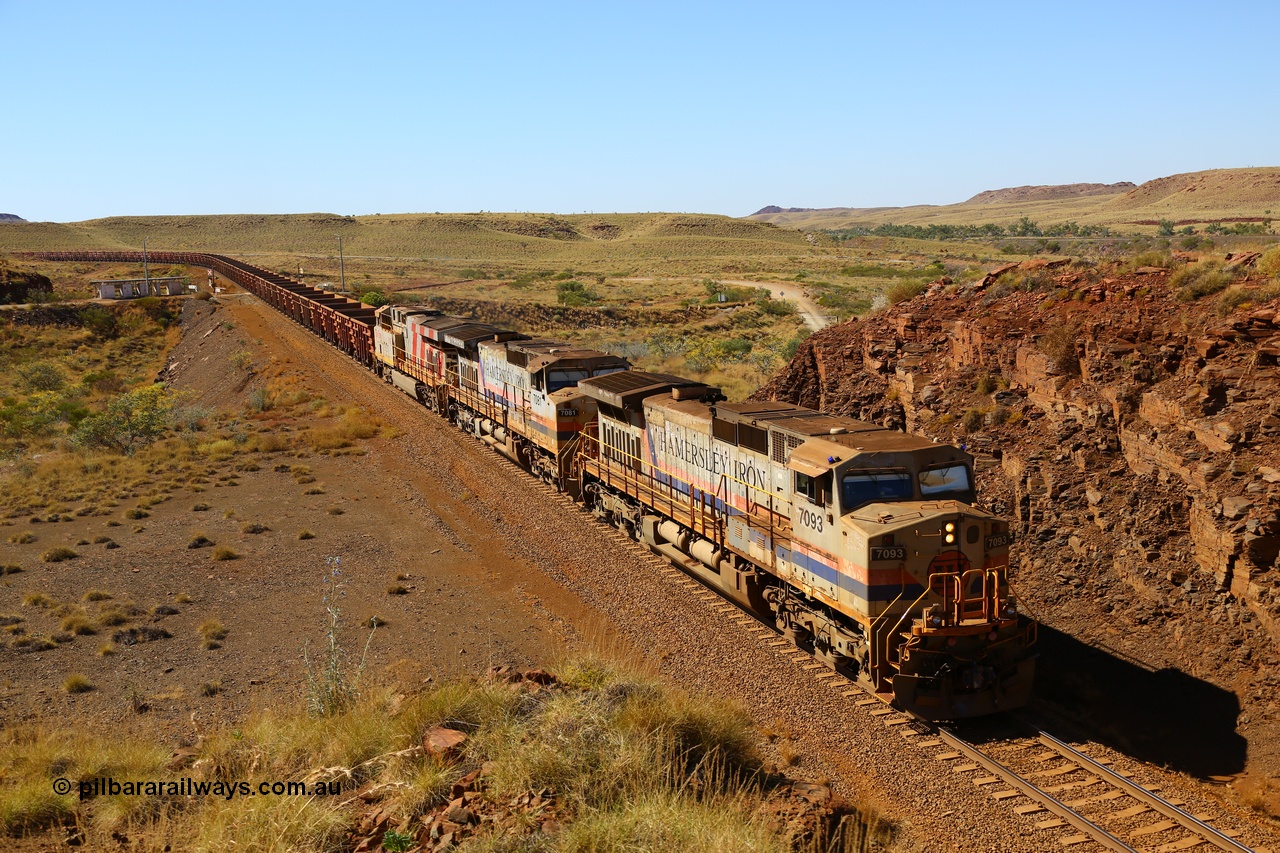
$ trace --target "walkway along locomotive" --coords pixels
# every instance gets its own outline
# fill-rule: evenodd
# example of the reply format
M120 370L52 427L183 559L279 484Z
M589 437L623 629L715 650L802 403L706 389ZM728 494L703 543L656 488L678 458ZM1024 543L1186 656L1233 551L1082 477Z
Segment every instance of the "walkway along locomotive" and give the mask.
M200 253L149 253L155 261L206 266L233 280L369 367L387 381L577 500L602 520L613 524L755 613L773 621L786 637L840 673L862 681L883 698L925 720L955 720L1023 706L1028 700L1033 679L1035 622L1020 617L1007 578L1011 532L1006 522L974 506L973 457L959 449L858 421L779 402L727 403L718 389L689 379L632 370L622 357L538 338L416 307L385 306L372 313L366 306L231 259ZM140 253L40 253L49 260L137 261Z

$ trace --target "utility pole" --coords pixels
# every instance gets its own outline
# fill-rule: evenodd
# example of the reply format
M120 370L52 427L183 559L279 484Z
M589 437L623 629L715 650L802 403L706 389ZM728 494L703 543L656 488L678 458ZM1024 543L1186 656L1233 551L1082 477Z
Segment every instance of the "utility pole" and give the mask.
M144 285L146 289L146 295L151 295L151 290L149 282L149 272L146 242L145 237L142 242L144 273Z
M340 261L340 279L342 292L346 293L345 282L345 267L343 254L342 239L341 235L336 235L338 240Z

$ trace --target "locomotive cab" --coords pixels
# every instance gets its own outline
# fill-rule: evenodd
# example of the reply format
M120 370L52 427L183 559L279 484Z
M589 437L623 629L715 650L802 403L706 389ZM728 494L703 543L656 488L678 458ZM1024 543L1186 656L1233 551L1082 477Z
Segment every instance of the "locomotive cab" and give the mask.
M975 506L971 457L956 448L889 433L864 433L810 439L790 453L787 466L793 478L793 556L793 574L812 597L861 616L861 648L846 656L857 657L857 673L877 691L891 694L899 706L924 719L957 719L1024 705L1029 698L1035 661L1027 652L1034 638L1034 625L1021 621L1006 577L1011 536L1007 523ZM840 571L828 575L821 565L829 554Z

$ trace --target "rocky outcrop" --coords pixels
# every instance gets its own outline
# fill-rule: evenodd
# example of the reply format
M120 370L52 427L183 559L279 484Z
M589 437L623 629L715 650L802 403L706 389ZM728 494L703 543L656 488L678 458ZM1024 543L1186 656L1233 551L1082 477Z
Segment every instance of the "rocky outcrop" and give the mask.
M1280 305L1244 305L1222 319L1211 304L1175 302L1165 272L1110 276L1074 265L1045 271L1032 290L1011 288L991 276L966 288L938 283L921 296L874 316L816 333L758 397L784 399L963 444L978 457L980 501L1016 520L1021 540L1014 576L1028 605L1061 631L1115 649L1153 668L1176 668L1235 693L1257 725L1279 714L1280 549ZM1280 742L1263 749L1280 768Z

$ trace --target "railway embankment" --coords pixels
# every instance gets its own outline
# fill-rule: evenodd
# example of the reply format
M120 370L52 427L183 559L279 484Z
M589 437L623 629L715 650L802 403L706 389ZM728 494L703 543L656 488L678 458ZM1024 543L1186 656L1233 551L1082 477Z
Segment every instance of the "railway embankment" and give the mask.
M1130 753L1236 786L1261 808L1280 814L1280 653L1280 574L1276 566L1280 544L1280 307L1275 282L1247 265L1201 261L1186 269L1176 257L1169 265L1114 273L1083 262L1051 268L1033 262L967 286L937 281L924 294L877 314L816 333L757 397L788 400L963 444L979 457L981 503L1016 520L1020 539L1013 578L1026 608L1045 623L1039 697ZM1194 274L1202 267L1222 272L1218 295L1201 297Z

